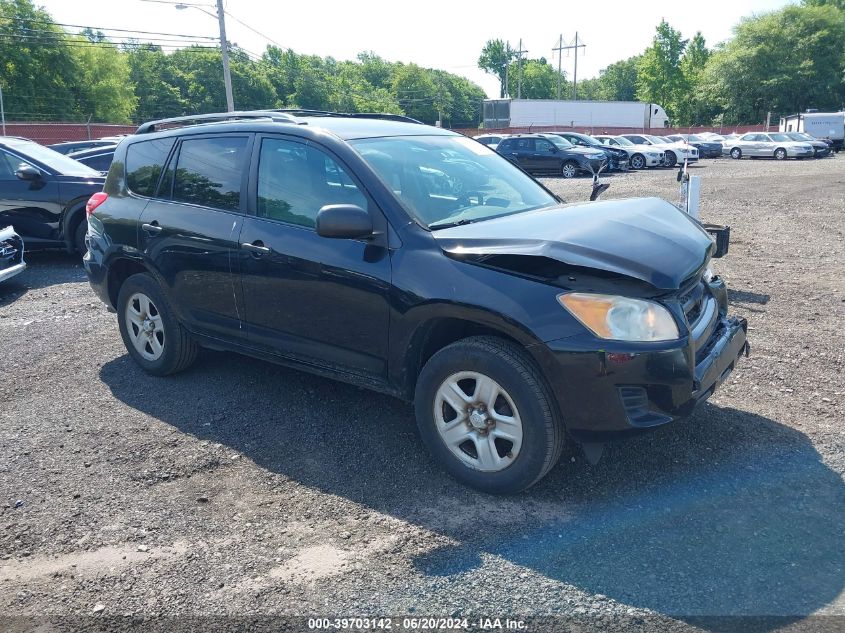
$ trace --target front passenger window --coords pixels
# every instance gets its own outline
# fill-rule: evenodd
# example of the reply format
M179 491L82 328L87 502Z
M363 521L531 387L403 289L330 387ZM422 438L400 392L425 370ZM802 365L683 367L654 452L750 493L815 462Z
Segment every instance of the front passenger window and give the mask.
M258 198L256 207L258 217L268 218L311 228L315 227L317 213L323 206L333 204L353 204L367 209L366 198L349 175L334 159L318 148L287 140L267 138L262 141L259 160L257 191Z

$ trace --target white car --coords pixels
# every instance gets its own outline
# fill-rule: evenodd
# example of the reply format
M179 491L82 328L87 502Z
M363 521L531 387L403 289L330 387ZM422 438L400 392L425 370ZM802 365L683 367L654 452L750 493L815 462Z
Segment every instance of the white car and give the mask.
M689 162L694 162L698 160L698 150L692 146L685 143L678 143L662 137L646 134L625 134L621 135L634 143L651 146L664 152L664 166L671 167L685 159Z
M755 158L764 157L782 160L789 158L803 159L813 157L815 153L813 146L808 142L795 141L783 133L752 133L725 142L722 152L737 160L744 157Z
M499 143L503 139L508 135L505 134L483 134L472 137L479 142L487 146L492 150L495 150Z
M0 282L4 281L22 272L26 267L24 260L24 244L22 239L14 230L12 226L0 228Z
M626 138L620 136L602 135L595 135L593 136L603 144L610 146L617 147L624 150L628 153L629 161L629 165L631 169L643 169L649 167L657 167L662 165L664 160L664 152L648 145L636 145Z

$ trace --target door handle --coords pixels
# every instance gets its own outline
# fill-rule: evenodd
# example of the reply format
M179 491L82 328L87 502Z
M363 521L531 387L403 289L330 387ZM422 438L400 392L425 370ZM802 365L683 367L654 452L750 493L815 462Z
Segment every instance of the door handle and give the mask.
M242 243L241 248L250 252L254 256L259 256L270 253L271 249L268 247L264 246L263 242L259 240L252 243Z
M143 223L141 228L152 236L153 236L159 233L163 230L161 226L158 225L157 221L153 221L152 223Z

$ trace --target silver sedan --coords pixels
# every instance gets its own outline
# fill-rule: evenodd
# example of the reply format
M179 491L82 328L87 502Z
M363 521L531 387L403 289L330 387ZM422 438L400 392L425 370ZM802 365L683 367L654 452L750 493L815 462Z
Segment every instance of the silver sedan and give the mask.
M814 148L808 143L794 141L785 134L779 133L748 133L734 139L726 139L723 145L723 153L735 159L740 159L744 157L761 157L774 158L778 160L783 160L787 158L803 158L814 157Z

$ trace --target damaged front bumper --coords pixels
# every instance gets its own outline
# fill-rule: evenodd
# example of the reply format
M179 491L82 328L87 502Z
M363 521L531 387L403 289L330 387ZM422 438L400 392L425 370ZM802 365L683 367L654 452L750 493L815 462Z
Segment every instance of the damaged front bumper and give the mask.
M600 349L596 349L596 338L575 337L547 343L542 363L557 399L567 431L579 442L600 442L638 433L690 415L696 406L710 397L733 370L739 357L749 352L746 319L728 316L723 307L686 337L667 343L630 343L602 340Z

